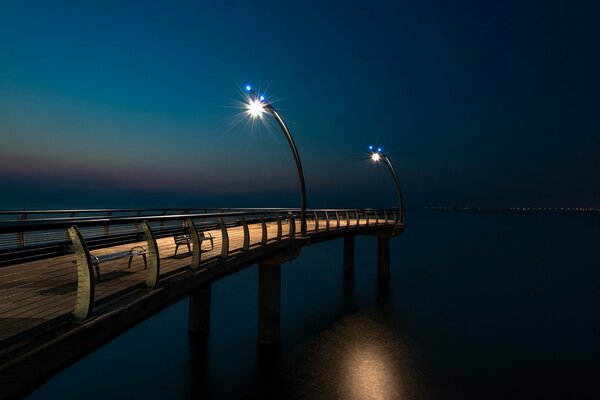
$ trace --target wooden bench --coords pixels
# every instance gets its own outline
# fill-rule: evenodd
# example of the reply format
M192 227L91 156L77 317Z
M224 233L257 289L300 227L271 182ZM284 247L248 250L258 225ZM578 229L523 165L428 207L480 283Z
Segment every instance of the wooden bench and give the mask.
M176 246L174 255L177 255L178 248L180 245L184 245L188 247L188 252L191 252L191 246L190 246L193 242L191 236L188 234L183 234L181 235L174 235L174 239ZM212 251L214 247L212 235L209 232L197 231L200 240L200 244L206 240L210 241Z
M130 268L133 257L139 255L143 256L144 265L144 269L148 268L147 267L147 261L146 254L149 252L142 246L136 246L131 249L126 251L119 252L100 255L90 255L91 259L98 281L100 281L100 264L106 261L115 260L129 257L128 268Z

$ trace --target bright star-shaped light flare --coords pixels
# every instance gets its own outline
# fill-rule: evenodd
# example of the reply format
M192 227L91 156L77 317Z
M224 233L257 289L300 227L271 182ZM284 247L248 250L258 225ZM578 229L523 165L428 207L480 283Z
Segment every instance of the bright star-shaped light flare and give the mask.
M371 155L371 159L376 162L379 161L381 157L379 153L374 153Z
M264 105L260 100L256 99L254 100L248 100L250 101L246 104L247 114L249 115L253 118L262 118L263 113L265 112L264 107Z

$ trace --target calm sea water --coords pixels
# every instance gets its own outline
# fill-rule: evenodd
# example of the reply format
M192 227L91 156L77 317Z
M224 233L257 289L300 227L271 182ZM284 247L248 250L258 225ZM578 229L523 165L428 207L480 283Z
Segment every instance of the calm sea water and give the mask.
M282 268L282 344L276 349L257 346L257 269L256 265L213 284L211 330L206 338L190 337L187 332L187 301L182 301L147 320L62 371L30 395L29 399L186 398L235 399L257 398L356 399L599 399L600 391L600 214L415 211L408 213L408 229L392 242L392 276L388 285L378 283L376 271L376 240L368 237L358 239L356 249L356 272L351 280L342 274L342 242L338 241L307 247L298 259Z

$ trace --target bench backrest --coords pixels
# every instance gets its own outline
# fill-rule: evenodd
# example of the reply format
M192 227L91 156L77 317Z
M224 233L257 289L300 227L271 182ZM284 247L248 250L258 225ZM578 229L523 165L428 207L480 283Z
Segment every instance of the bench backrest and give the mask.
M178 244L189 244L191 241L191 239L189 235L175 235L174 238L175 243Z
M188 244L192 242L191 236L188 234L185 234L181 235L175 235L174 237L175 243L180 245L183 244ZM197 231L198 235L200 239L202 239L206 237L204 232L201 231Z

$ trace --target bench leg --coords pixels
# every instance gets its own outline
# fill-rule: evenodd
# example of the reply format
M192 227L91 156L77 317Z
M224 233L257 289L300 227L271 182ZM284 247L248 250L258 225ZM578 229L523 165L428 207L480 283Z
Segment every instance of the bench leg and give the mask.
M95 264L94 265L94 269L97 277L97 281L100 282L101 278L100 280L100 273L99 264L97 263Z
M143 259L144 263L144 269L147 269L147 259L146 254L142 254Z

